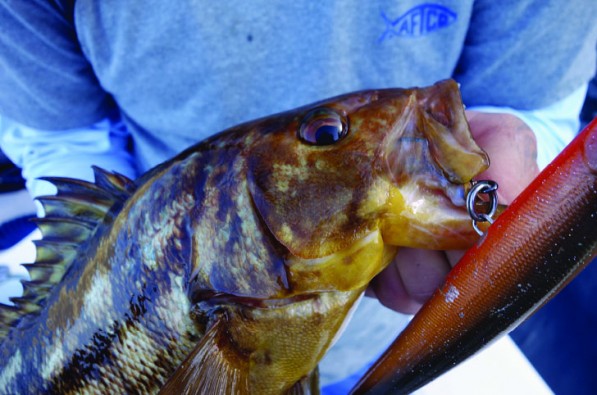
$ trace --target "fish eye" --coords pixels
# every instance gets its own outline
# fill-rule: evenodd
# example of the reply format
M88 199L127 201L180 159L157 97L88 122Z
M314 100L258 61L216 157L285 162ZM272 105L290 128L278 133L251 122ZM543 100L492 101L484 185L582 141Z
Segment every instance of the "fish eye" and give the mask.
M337 142L347 135L348 131L348 121L345 116L330 108L326 108L322 107L313 109L306 114L301 123L299 129L299 135L300 139L310 144L317 145L329 145Z

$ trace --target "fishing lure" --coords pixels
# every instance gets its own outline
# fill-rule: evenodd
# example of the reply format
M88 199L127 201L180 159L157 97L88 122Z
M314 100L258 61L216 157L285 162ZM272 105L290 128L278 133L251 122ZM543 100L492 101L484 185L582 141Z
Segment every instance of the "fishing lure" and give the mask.
M506 334L544 304L578 274L597 254L597 119L595 119L563 151L512 203L489 228L481 241L470 249L449 274L444 284L421 309L406 328L352 390L352 394L407 394L419 388L467 358L499 336Z

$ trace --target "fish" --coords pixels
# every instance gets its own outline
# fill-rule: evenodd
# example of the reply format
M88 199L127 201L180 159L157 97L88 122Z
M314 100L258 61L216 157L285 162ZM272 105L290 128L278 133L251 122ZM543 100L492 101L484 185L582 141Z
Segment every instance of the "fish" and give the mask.
M411 393L444 373L495 340L511 331L550 300L590 263L597 255L597 119L595 119L567 146L501 214L487 230L483 238L466 253L448 275L445 282L415 316L412 321L352 389L351 394L404 394Z
M489 159L470 134L457 83L446 79L428 87L368 90L347 94L232 127L194 145L133 181L122 175L94 167L95 183L59 177L44 178L56 186L57 195L39 198L46 215L36 221L44 237L36 243L36 262L26 265L31 279L24 282L24 295L0 307L0 394L50 393L170 393L291 394L318 393L317 363L337 338L371 279L393 259L399 247L460 248L472 245L478 238L465 207L465 196L471 180L489 166Z

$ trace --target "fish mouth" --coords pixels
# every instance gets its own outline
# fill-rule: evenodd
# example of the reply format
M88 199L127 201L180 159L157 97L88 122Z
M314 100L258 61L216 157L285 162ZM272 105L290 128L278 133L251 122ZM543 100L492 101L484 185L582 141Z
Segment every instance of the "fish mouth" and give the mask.
M478 239L480 232L485 232L491 223L508 207L497 203L487 196L478 197L474 200L472 211L477 214L484 214L492 219L477 220L467 209L466 200L475 183L471 182L463 185L455 185L447 189L429 188L426 192L421 192L425 187L415 183L395 189L390 195L398 195L398 199L390 197L390 207L403 207L402 211L389 210L383 214L381 228L383 240L387 245L440 250L467 249Z
M441 204L464 208L466 195L469 188L467 182L456 183L450 180L445 173L438 165L431 153L428 140L421 136L401 136L396 138L390 138L385 145L385 151L382 156L385 160L385 168L393 184L406 193L413 191L413 201L415 195L428 197L438 202L446 202Z
M425 183L426 179L415 179L391 186L388 201L388 210L381 216L381 229L384 243L395 246L432 249L451 249L468 248L478 236L474 231L470 217L466 209L465 196L470 187L468 183L460 185L454 184L437 185Z
M470 188L470 183L464 184L454 184L448 183L434 190L437 195L441 196L446 203L451 205L456 208L466 208L466 197Z
M414 222L424 223L431 226L435 218L438 222L462 224L470 219L466 210L466 197L471 188L471 180L483 171L489 166L488 156L476 143L473 139L465 117L457 86L453 81L445 81L426 89L413 91L408 97L400 114L395 120L379 148L380 152L378 157L382 160L389 179L398 194L403 197L403 203L412 216ZM416 216L424 219L419 221Z

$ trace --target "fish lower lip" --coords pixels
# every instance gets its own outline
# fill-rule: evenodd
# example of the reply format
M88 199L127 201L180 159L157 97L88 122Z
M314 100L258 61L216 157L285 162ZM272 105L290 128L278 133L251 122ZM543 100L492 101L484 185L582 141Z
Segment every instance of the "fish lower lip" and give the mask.
M455 208L466 208L466 195L468 190L465 185L442 185L440 186L434 185L428 187L430 192L434 194L443 201L446 207L452 206Z
M446 196L451 202L454 206L459 207L465 207L466 199L466 193L467 193L465 185L451 185L444 188Z

